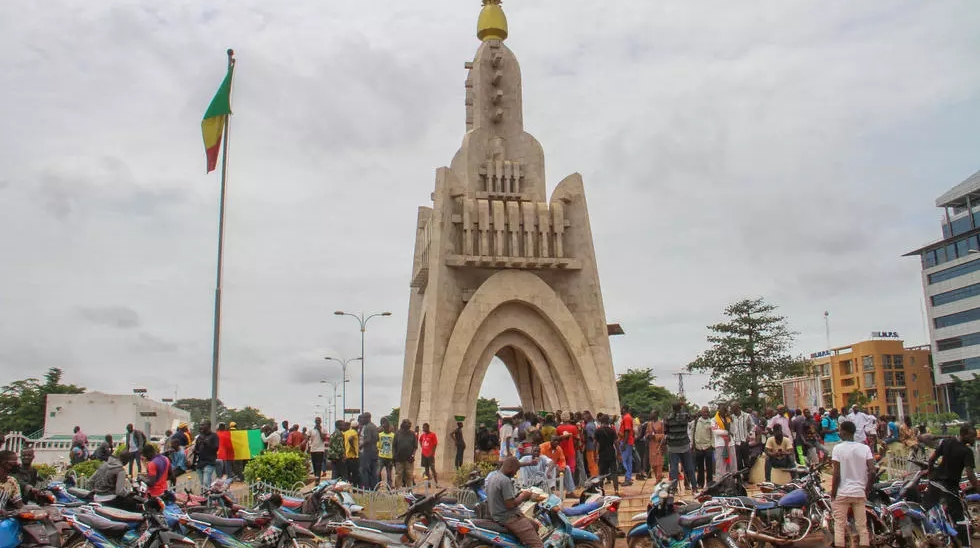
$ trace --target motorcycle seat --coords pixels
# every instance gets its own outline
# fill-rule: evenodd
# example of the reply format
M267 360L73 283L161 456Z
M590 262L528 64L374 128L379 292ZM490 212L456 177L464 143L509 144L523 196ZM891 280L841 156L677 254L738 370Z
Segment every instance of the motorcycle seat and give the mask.
M210 514L200 513L192 513L187 516L197 521L203 522L222 530L237 530L243 528L245 525L245 520L236 518L224 518Z
M676 513L681 515L690 513L701 509L703 503L697 502L693 502L676 508L675 511Z
M476 519L470 522L475 526L482 529L493 531L499 533L510 534L510 531L505 527L492 520Z
M438 503L446 504L449 505L458 504L458 499L450 497L439 497L437 500ZM424 499L428 496L423 493L419 493L413 492L412 495L416 502Z
M128 530L129 526L125 523L116 522L94 514L80 513L75 515L75 519L79 522L89 526L98 531L108 533L122 533Z
M70 487L66 489L66 492L78 498L83 499L88 499L92 497L92 491L84 489L75 487Z
M740 502L747 507L754 507L758 510L766 510L774 508L776 505L776 503L769 501L758 501L749 497L736 497Z
M714 516L712 515L704 515L700 516L681 516L678 521L678 525L686 529L691 529L703 526L711 522Z
M142 522L144 519L143 515L139 513L131 512L108 506L100 506L95 508L95 513L110 520L121 522Z
M317 521L318 516L310 514L304 514L288 512L283 512L281 515L287 519L291 520L295 522L307 523L311 523Z
M304 500L303 498L289 497L284 496L282 499L282 505L283 507L292 509L299 508L303 505Z
M578 516L585 515L603 506L602 502L585 502L587 503L580 504L570 507L562 508L563 513L568 516Z
M403 524L389 523L372 520L353 520L353 523L360 527L377 530L386 533L404 534L408 529Z

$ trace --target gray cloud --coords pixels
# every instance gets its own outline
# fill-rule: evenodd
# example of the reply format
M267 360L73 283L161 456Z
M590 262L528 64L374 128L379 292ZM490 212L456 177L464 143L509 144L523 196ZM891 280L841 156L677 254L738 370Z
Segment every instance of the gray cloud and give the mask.
M175 353L179 348L178 344L145 332L141 332L127 345L127 349L135 353L141 354L148 353Z
M54 362L66 368L66 380L102 390L127 392L138 382L157 393L204 397L209 393L218 177L203 174L200 117L223 75L226 47L238 51L231 136L225 265L221 397L230 406L252 405L289 420L312 416L320 377L340 378L322 356L357 357L361 338L352 320L331 315L337 309L394 312L391 318L373 320L367 335L367 406L379 414L398 404L416 208L429 202L435 168L449 163L464 134L463 65L479 46L472 33L480 3L443 0L401 5L301 0L273 8L253 0L222 5L56 1L0 3L0 100L9 105L0 134L0 230L5 264L0 271L0 370L10 378L40 374ZM769 296L800 334L796 349L807 353L824 347L823 310L830 310L833 343L850 343L874 329L897 329L910 344L923 342L918 264L900 254L940 235L933 199L977 169L980 79L974 36L977 7L967 0L937 3L861 4L834 11L815 1L734 7L724 2L614 3L546 0L505 5L511 27L508 43L522 62L526 127L544 146L550 186L574 170L584 174L608 318L623 323L628 335L612 339L615 368L652 367L664 382L706 347L705 326L720 320L724 306L747 295ZM515 392L503 367L490 367L485 392L515 404ZM687 384L693 399L711 397L696 377Z
M138 327L141 325L139 314L134 310L125 306L104 306L100 307L79 307L78 311L82 318L93 324L123 329L130 329Z

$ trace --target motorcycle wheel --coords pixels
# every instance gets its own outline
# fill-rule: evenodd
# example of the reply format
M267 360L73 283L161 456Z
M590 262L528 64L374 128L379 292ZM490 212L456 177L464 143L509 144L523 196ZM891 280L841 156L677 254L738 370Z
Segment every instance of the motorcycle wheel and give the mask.
M588 526L586 530L595 534L599 537L599 545L604 548L615 548L616 532L612 527L612 526L600 520L597 520Z
M83 536L78 536L67 543L62 548L97 548Z
M729 548L734 545L735 546L733 539L729 538L728 540L718 537L713 537L709 538L701 539L701 544L702 548Z
M929 542L924 531L920 525L913 525L911 538L900 538L898 543L900 548L925 548L929 546Z
M653 548L652 539L647 536L641 537L636 537L628 539L628 548Z
M419 534L415 527L420 523L424 525L428 522L427 516L424 516L419 513L413 513L406 516L404 522L407 528L406 533L406 537L413 543L417 542L419 538Z
M763 548L766 542L756 541L751 539L745 538L744 533L749 527L750 523L748 516L742 516L733 522L728 531L728 535L738 548ZM719 539L711 539L720 541L724 546L724 542ZM756 529L760 528L757 523Z

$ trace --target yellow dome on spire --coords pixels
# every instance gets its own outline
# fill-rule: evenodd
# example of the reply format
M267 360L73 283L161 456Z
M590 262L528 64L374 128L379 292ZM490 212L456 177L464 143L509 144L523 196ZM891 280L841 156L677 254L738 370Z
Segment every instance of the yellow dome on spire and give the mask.
M494 39L505 40L508 34L506 17L500 5L501 0L483 0L483 7L479 16L477 28L477 37L483 41Z

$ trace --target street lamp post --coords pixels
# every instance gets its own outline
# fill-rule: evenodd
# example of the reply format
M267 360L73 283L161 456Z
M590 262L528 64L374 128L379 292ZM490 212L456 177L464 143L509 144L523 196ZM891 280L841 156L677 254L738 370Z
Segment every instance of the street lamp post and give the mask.
M364 348L366 324L372 318L380 316L391 316L391 312L387 311L369 315L365 317L364 313L356 314L346 312L341 310L338 310L333 313L338 316L349 316L354 318L359 324L361 335L361 413L366 412L365 406L364 389L365 385L364 370Z
M334 420L338 420L339 416L337 412L337 398L339 397L337 393L338 385L343 384L346 386L346 377L343 382L337 381L331 381L321 380L320 383L330 385L333 389L333 398L331 398L333 408L334 412ZM325 397L321 395L320 397Z
M328 361L334 361L340 364L342 368L343 382L343 411L346 415L346 384L349 380L347 374L347 367L350 362L359 360L363 362L362 357L342 359L331 357L325 357L324 359ZM325 383L327 381L320 381Z

